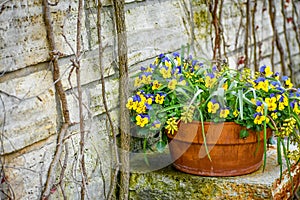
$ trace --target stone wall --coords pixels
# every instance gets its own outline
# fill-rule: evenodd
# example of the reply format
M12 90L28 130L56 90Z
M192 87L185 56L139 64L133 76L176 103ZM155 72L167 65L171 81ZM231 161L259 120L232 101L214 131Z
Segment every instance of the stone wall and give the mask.
M1 168L5 173L1 173L0 189L7 192L16 199L38 199L45 182L49 166L55 150L57 135L61 125L61 109L53 83L49 53L49 45L47 40L41 0L9 0L0 2L0 98ZM205 1L197 0L126 0L126 21L128 41L128 53L130 73L134 74L139 67L152 61L155 56L161 53L180 51L181 46L190 43L195 54L210 60L212 55L214 36L214 28L210 22L211 16ZM111 141L102 98L98 52L98 43L96 23L96 0L86 0L84 6L82 34L83 55L81 59L81 81L83 92L85 128L86 134L86 159L88 174L88 194L91 199L103 199L109 188L111 163ZM59 0L57 6L51 6L51 15L53 22L55 39L58 51L64 54L59 60L62 84L66 93L72 124L67 133L66 144L61 161L63 166L64 157L68 160L64 179L62 184L66 196L72 199L79 199L79 186L77 182L80 178L80 171L78 165L79 127L78 102L76 98L76 78L73 72L68 81L71 68L70 60L75 56L62 35L64 34L69 44L75 49L77 12L77 1ZM103 32L102 38L104 47L103 62L107 99L114 123L118 128L118 74L116 41L113 9L110 0L105 0L103 4L101 25ZM230 64L235 67L244 54L245 34L245 4L239 4L240 1L228 0L223 2L223 11L221 20L223 37L222 48L222 58L228 58ZM275 68L279 70L280 62L280 55L274 44L268 9L268 5L263 5L259 0L255 17L258 63L270 65L273 58ZM299 20L295 16L295 10L299 10L299 1L291 2L285 5L289 15L298 27L294 28L292 23L283 18L280 9L276 11L276 24L283 47L287 50L284 35L288 37L291 58L285 55L287 65L293 61L292 74L298 74L300 67L299 39L296 34L299 29ZM53 199L60 199L62 194L59 185L51 190ZM249 36L249 54L253 64L253 36ZM284 20L286 20L286 35L283 26ZM0 193L1 199L5 195ZM299 83L300 79L294 79ZM58 172L62 169L60 165Z

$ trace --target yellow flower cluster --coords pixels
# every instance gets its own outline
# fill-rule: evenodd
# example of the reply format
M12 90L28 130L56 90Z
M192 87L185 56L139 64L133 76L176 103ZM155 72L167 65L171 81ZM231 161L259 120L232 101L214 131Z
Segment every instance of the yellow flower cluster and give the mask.
M185 122L183 123L192 122L193 118L193 114L194 114L195 107L191 105L192 106L187 107L189 106L184 106L183 108L183 112L181 114L181 119L180 117L181 121Z
M289 119L285 119L283 125L282 123L282 128L281 126L279 133L278 131L277 136L283 137L288 136L293 132L296 124L296 120L293 118L287 118Z
M166 123L168 125L165 127L168 132L168 134L174 135L174 132L177 131L178 131L178 125L176 119L177 118L171 117L173 118L169 118Z
M298 144L298 148L296 150L290 151L289 151L287 156L288 158L297 162L300 160L300 144Z
M152 104L153 100L152 96L147 96L141 92L139 90L134 97L130 97L127 102L126 107L130 110L132 110L139 114L144 113L146 112L147 108L147 106L150 106Z

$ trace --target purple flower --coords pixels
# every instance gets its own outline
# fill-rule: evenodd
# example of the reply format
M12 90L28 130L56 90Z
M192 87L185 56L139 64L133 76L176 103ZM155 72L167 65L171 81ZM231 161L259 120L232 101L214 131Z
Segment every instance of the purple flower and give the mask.
M164 57L162 60L162 62L170 61L171 60L167 57Z
M262 102L258 100L256 102L256 106L262 106Z
M165 56L164 55L163 53L159 55L158 58L161 59Z
M266 65L264 65L260 67L259 71L260 73L264 73L266 68Z
M213 104L217 103L217 100L215 99L211 99L211 101Z
M297 97L300 97L300 88L298 88L296 94Z
M282 81L284 81L288 80L288 77L287 76L283 76L282 79Z
M174 52L173 55L175 57L180 57L180 54L178 52Z
M290 105L293 109L295 106L296 100L294 100L290 102Z
M255 118L258 116L262 116L262 113L258 112L256 113L254 113L253 116Z
M153 109L152 108L152 106L147 103L145 103L146 108L149 110Z
M207 73L207 77L208 75L211 79L215 77L216 76L212 73Z
M271 81L271 85L275 86L273 87L279 86L279 83L276 81Z
M265 80L265 78L263 77L259 77L253 82L257 83L266 81Z
M217 71L217 66L214 65L212 68L212 71L215 72Z
M141 100L140 96L139 95L135 95L134 97L133 95L133 101L137 101L140 102Z
M199 62L197 60L192 60L192 66L194 66Z

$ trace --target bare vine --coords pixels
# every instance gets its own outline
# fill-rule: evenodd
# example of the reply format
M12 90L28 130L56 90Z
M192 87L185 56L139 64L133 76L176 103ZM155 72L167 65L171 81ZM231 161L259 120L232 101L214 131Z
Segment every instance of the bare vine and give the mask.
M245 65L248 69L249 65L248 66L249 62L249 60L248 62L249 58L248 52L249 40L249 31L250 15L250 11L251 7L250 2L251 1L247 0L246 5L246 17L245 34L245 40L244 55L245 55L244 60Z
M209 9L212 16L212 23L214 27L215 32L215 36L213 50L213 60L215 60L217 59L217 55L220 55L221 50L220 46L221 42L219 22L220 21L217 13L218 9L219 0L215 0L214 2L209 4Z
M128 153L130 149L130 138L129 131L130 133L129 120L129 113L126 107L126 102L128 98L128 62L127 53L128 55L127 48L127 38L125 22L125 7L124 9L125 0L115 0L113 4L115 13L116 24L118 44L118 51L119 73L119 81L120 87L119 85L120 101L120 123L121 143L121 147L122 151L120 155L121 166L119 195L119 199L127 200L129 196L129 176L130 178L129 169L129 155Z
M97 30L98 38L99 58L100 76L102 88L102 95L103 103L105 111L110 127L110 129L112 137L112 141L114 148L114 157L116 160L116 164L112 169L112 174L111 178L110 187L107 198L108 200L112 199L116 186L117 182L117 178L119 170L119 160L118 149L116 140L116 136L117 134L114 128L114 125L111 117L110 114L107 102L106 91L105 81L104 76L104 71L102 62L103 54L103 46L101 36L102 38L101 20L101 16L102 4L99 0L97 7ZM104 195L105 193L105 187L104 189ZM106 179L102 178L104 182L104 180Z
M277 30L275 22L276 22L276 8L274 4L273 0L269 0L269 11L270 19L273 31L274 36L273 37L274 40L276 44L276 46L279 52L281 64L281 70L284 75L287 75L287 72L285 62L285 54L284 50L280 41L279 35Z
M257 27L255 23L255 18L257 10L257 0L254 0L254 4L252 12L252 24L251 22L252 28L253 45L254 49L253 47L254 63L254 67L255 71L258 71L259 69L258 63L257 48L257 42L256 35Z
M58 93L63 114L63 123L58 133L58 136L56 148L54 155L54 157L51 162L48 172L46 181L45 186L42 192L41 197L43 199L48 199L50 194L50 190L54 187L54 181L57 165L58 167L59 162L63 149L63 139L65 136L68 128L70 124L70 119L68 107L65 93L60 79L60 75L58 63L58 55L51 53L52 58L51 58L53 66L53 81L56 82L55 85L56 92ZM42 1L43 8L45 27L46 25L47 36L50 48L50 52L55 52L56 50L55 40L53 32L53 27L51 18L50 13L50 8L47 0Z

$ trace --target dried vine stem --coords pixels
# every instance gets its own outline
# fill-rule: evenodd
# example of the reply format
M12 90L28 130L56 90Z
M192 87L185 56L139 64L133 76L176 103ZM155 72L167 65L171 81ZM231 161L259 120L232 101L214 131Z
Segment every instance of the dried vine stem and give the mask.
M253 40L254 50L253 48L254 54L254 67L255 71L258 71L259 69L257 58L257 46L256 31L255 18L257 10L257 0L254 0L254 4L252 12L252 34Z
M78 99L79 109L79 114L80 124L79 122L80 130L80 157L82 158L79 158L81 171L82 175L81 180L81 199L85 199L86 193L87 192L86 185L87 174L85 164L85 154L84 156L85 140L84 122L83 113L82 90L81 85L81 77L80 70L81 66L80 65L81 47L81 34L82 22L83 4L83 0L79 0L78 3L78 8L77 25L76 46L77 46L76 51L76 60L73 61L73 66L75 67L77 84Z
M129 171L129 158L130 142L130 138L129 131L130 133L129 120L129 113L126 107L126 102L128 98L128 69L127 46L127 36L125 22L125 12L124 8L125 0L114 0L113 2L115 13L116 24L118 44L118 51L119 73L119 83L120 87L119 91L120 95L120 122L121 144L122 151L120 154L121 167L120 180L120 193L119 199L123 199L127 200L129 195L129 180L130 176Z
M247 0L246 5L246 17L245 34L245 43L244 52L245 56L244 59L245 67L249 68L249 57L248 52L249 40L248 42L249 36L249 32L250 16L250 2L251 1Z
M108 119L112 136L114 149L115 156L114 156L116 160L116 165L111 169L115 171L112 174L111 180L110 187L107 198L108 200L112 199L116 186L117 181L117 177L119 170L119 158L117 145L116 140L116 134L111 116L110 116L106 95L106 89L104 77L104 72L102 60L103 56L102 40L101 38L102 34L101 23L101 13L102 5L100 1L99 0L97 7L97 28L98 38L99 58L100 76L102 87L102 95L103 103L106 115ZM103 181L106 181L103 177ZM105 193L105 187L104 189L104 195Z
M220 54L220 50L221 52L220 45L220 39L221 41L220 34L219 19L217 13L219 0L215 0L212 6L210 2L209 9L212 16L212 22L214 27L215 33L215 37L213 49L213 60L216 60L217 58L217 54L221 55Z
M285 5L284 7L285 1L283 0L281 0L281 11L283 18L283 29L285 41L287 54L288 56L289 62L288 67L290 71L290 76L292 81L295 82L294 77L293 69L294 63L291 55L290 44L287 34L286 21L287 17L286 19L286 14Z
M47 178L44 189L43 189L41 197L43 199L48 199L50 192L51 188L53 187L54 179L56 171L63 149L63 138L64 138L70 123L70 119L66 96L60 78L60 73L58 63L58 56L52 53L52 57L53 71L53 81L57 83L55 83L55 89L59 97L60 103L62 108L63 122L62 126L58 134L58 138L53 160L52 160L48 171ZM47 35L51 53L56 51L55 39L54 38L52 22L50 14L50 8L47 0L42 0L44 19Z
M276 8L273 0L269 0L269 11L270 19L273 31L275 43L276 43L276 46L279 52L281 64L281 70L283 74L283 75L287 75L287 73L285 65L285 54L284 50L280 41L279 35L277 30L275 22L276 22Z

